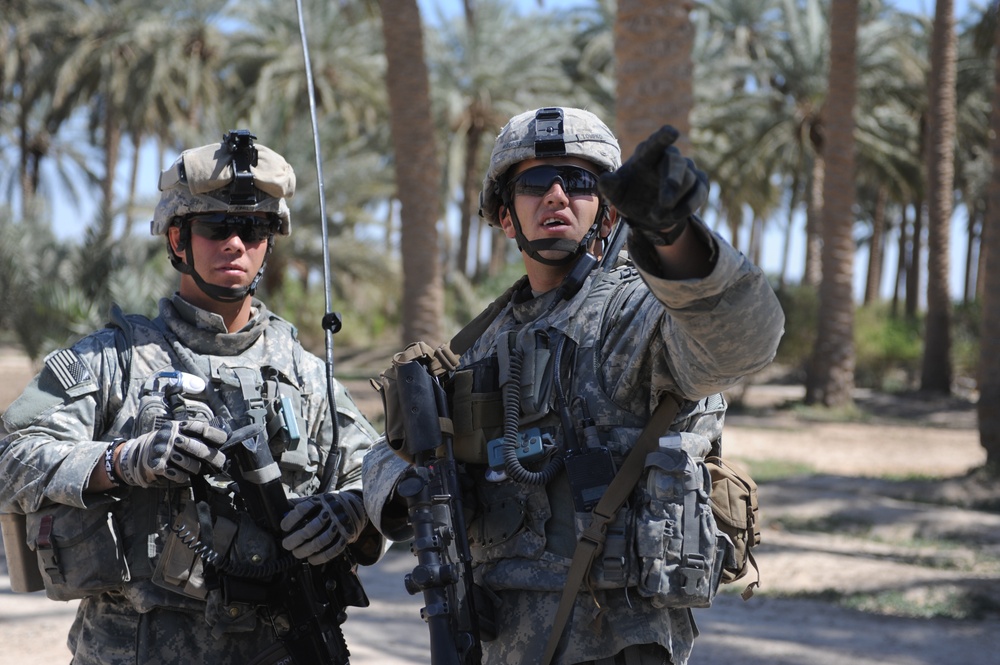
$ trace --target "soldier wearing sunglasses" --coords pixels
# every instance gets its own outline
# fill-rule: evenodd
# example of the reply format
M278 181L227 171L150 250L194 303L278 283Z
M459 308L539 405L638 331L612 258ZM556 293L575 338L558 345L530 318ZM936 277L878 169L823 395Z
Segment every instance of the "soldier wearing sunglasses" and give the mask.
M783 312L763 273L695 216L709 194L705 175L674 146L678 133L667 125L649 137L623 166L616 138L595 114L575 108L541 108L512 117L497 137L481 193L481 216L517 243L526 273L483 326L474 322L451 341L467 340L474 324L479 337L462 349L458 368L441 379L450 397L456 459L471 491L463 497L475 577L494 611L495 631L481 630L483 664L517 663L619 665L682 665L688 661L696 631L690 608L666 604L637 585L649 569L640 555L660 556L636 515L644 480L618 515L576 595L565 629L553 626L578 541L590 511L633 446L658 403L672 393L683 400L672 427L687 451L718 451L726 403L721 393L772 361L783 328ZM402 540L412 533L395 487L408 462L380 442L366 455L363 466L368 514L387 537ZM617 230L628 234L628 252L619 254L613 241ZM513 448L507 442L510 427L518 427ZM660 530L658 548L674 542ZM542 658L556 644L551 661Z
M368 523L360 493L360 458L378 436L340 383L328 377L325 363L302 347L291 324L269 311L255 295L276 237L290 235L289 199L295 191L292 166L245 130L235 130L216 143L185 151L161 175L151 233L164 238L171 263L181 273L177 293L159 302L159 316L151 319L113 309L110 325L47 357L42 371L3 416L8 436L0 442L0 511L20 516L27 546L24 559L39 569L10 573L21 589L43 588L54 600L82 599L68 641L73 663L110 665L281 662L282 618L269 614L261 586L298 559L320 567L350 551L351 560L368 565L380 556L384 539ZM279 536L262 530L235 492L230 443L245 447L246 440L268 449L275 462L255 472L254 483L280 483L292 507L281 518ZM335 395L336 413L331 413L328 389ZM244 434L229 442L231 431Z

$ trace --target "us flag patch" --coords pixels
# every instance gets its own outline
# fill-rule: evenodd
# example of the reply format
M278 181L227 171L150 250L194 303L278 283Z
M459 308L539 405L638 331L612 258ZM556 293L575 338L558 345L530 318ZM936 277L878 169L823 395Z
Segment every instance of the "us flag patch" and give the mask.
M65 391L69 391L73 388L91 381L91 376L88 368L74 351L65 348L53 354L46 360L46 364Z

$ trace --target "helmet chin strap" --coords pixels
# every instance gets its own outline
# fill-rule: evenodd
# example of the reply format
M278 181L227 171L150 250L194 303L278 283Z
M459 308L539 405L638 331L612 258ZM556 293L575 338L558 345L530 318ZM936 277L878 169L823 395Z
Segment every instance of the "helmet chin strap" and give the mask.
M594 222L582 239L578 243L565 238L558 239L546 238L530 241L524 236L519 219L513 206L508 204L507 206L515 232L515 238L519 249L523 251L530 257L540 263L551 266L563 266L570 265L586 252L599 228L601 220L609 213L607 205L602 204ZM551 259L541 256L540 252L549 250L566 252L566 256L556 259Z
M251 283L243 287L224 287L212 284L203 279L196 269L194 263L194 256L191 250L190 238L191 234L190 227L186 224L181 227L181 236L179 245L184 254L186 260L182 261L168 241L168 246L171 262L174 268L184 274L190 275L201 291L214 300L224 303L230 303L239 302L255 293L264 272L267 262L267 256L271 253L273 245L273 233L267 237L267 248L264 261Z

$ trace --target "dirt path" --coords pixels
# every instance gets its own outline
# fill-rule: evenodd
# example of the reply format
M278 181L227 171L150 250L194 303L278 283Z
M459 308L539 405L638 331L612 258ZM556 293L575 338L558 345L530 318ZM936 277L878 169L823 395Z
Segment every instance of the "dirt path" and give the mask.
M795 386L754 386L747 394L747 409L727 418L725 453L762 469L784 468L779 479L761 481L760 499L764 517L764 543L758 555L764 587L747 603L729 590L718 597L712 609L695 612L702 632L691 665L727 662L742 665L929 665L933 664L994 665L1000 652L1000 514L940 504L960 499L967 503L976 488L962 477L983 461L972 405L965 401L932 402L859 393L859 404L867 414L863 423L813 423L794 411L775 407L802 394ZM398 545L378 565L360 571L373 605L351 611L345 629L354 665L395 665L428 663L427 629L419 617L420 600L406 594L401 578L415 566L415 558ZM0 638L5 662L34 665L68 662L65 638L76 604L49 601L40 594L11 594L7 578L0 578ZM349 386L362 409L372 415L381 407L368 384L358 380ZM0 353L3 388L25 380ZM980 501L994 498L996 489L978 487Z

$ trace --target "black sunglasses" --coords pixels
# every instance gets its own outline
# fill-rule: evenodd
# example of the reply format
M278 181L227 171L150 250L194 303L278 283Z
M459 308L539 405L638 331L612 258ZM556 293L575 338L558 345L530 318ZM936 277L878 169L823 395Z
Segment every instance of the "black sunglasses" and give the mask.
M266 240L278 230L278 222L270 218L251 216L234 215L223 213L193 214L185 217L190 223L191 233L213 241L224 241L237 234L244 243L253 244Z
M534 196L542 196L549 190L554 182L558 181L567 196L598 195L598 176L589 170L573 165L550 165L546 164L530 168L517 175L512 181L511 186L513 193Z

